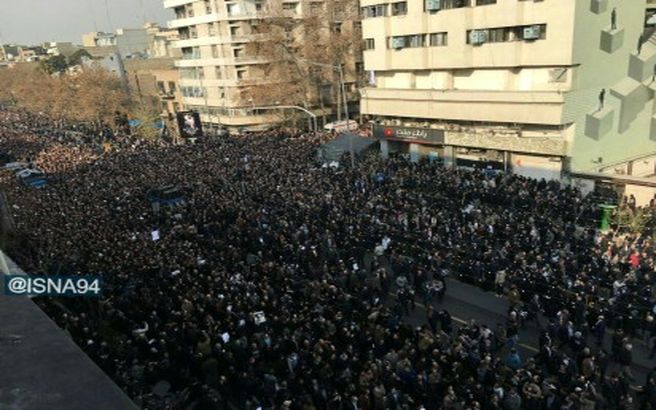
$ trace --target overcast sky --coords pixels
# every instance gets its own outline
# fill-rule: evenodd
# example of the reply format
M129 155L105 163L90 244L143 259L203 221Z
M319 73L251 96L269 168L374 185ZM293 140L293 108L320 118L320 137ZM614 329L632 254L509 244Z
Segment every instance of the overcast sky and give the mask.
M41 43L47 41L69 41L80 44L82 33L93 31L112 31L118 28L135 28L143 25L144 15L147 21L153 21L164 25L173 13L170 9L164 9L162 0L0 0L0 42L7 44L15 43L28 45Z

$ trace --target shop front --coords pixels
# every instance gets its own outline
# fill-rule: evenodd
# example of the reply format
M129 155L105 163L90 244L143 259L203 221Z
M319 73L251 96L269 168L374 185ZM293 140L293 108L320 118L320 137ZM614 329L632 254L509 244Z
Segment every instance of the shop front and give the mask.
M409 154L412 161L417 161L422 157L426 157L431 161L436 160L443 161L444 153L443 147L445 138L444 130L425 128L395 126L373 125L373 136L380 141L381 153L386 158L389 154L398 153Z

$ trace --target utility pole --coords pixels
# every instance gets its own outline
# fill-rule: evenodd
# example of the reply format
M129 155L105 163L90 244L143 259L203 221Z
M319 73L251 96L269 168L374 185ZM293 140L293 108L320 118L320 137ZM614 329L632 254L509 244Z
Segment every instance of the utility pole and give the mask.
M348 109L348 105L345 86L344 81L343 68L341 62L337 67L339 74L340 82L341 86L341 90L343 101L344 111L346 126L349 138L349 149L350 153L351 167L354 168L355 164L353 144L353 136L350 130L349 116Z

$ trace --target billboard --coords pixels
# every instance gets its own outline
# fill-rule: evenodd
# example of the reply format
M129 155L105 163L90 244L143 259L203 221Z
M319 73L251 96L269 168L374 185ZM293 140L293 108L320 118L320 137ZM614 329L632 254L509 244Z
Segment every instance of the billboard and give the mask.
M392 139L403 140L411 142L418 142L443 144L445 137L445 130L425 128L419 128L396 126L392 126L374 125L373 132L375 138L380 139Z
M186 111L182 112L177 112L177 120L179 127L180 132L180 136L184 138L198 138L203 136L203 132L199 114L193 111Z

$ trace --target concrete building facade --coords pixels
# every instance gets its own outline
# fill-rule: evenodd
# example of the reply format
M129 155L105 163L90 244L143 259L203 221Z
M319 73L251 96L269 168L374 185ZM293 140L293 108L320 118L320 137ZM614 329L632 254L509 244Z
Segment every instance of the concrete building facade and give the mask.
M158 100L161 110L161 116L166 119L172 118L175 113L182 110L183 101L179 85L179 73L174 64L174 58L153 58L141 60L134 59L125 61L124 65L131 92L139 97L150 98L154 98Z
M245 0L220 2L215 0L164 0L164 6L174 11L175 19L169 22L169 27L179 30L180 39L175 45L182 50L182 58L175 63L180 72L180 86L184 100L185 108L200 112L202 121L210 125L220 125L230 129L251 130L267 128L279 121L279 117L270 110L253 109L252 102L243 97L244 88L268 84L272 79L267 79L263 68L267 61L260 56L249 55L247 48L249 44L264 35L256 30L261 20L270 17L267 7L279 7L288 18L300 18L312 8L312 4L323 4L322 0L284 0L276 2L268 2L257 0ZM352 93L357 105L358 93ZM307 107L319 115L315 107ZM347 78L346 82L355 82Z
M179 38L176 30L164 30L155 23L147 23L141 28L125 28L117 29L115 33L95 32L87 33L82 35L82 45L93 55L99 54L104 56L110 52L117 52L126 57L132 55L139 55L159 58L163 57L176 56L177 51L172 50L171 44Z
M401 1L361 0L365 68L369 73L371 85L361 90L361 111L374 121L374 133L381 141L383 153L398 151L409 153L415 159L423 155L443 160L446 164L473 165L509 171L529 176L558 179L570 172L594 171L604 166L656 150L656 119L654 112L656 41L650 32L643 34L646 0L628 2L617 0L414 0Z
M70 42L48 42L43 44L43 48L45 49L47 54L51 56L55 56L62 55L66 57L69 57L75 53L78 49L78 47L74 45Z

